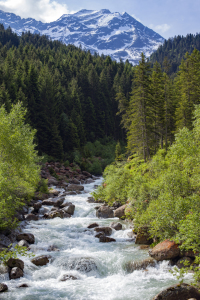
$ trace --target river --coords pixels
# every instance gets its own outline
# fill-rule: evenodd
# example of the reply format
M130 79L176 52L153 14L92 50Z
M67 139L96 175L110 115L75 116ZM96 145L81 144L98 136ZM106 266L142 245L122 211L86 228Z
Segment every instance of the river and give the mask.
M136 261L144 259L148 257L148 251L139 249L132 239L128 238L127 233L131 231L129 223L123 222L123 230L119 231L113 230L111 237L115 238L117 242L107 243L100 243L98 238L95 238L95 234L93 229L87 230L87 226L91 223L96 222L101 225L107 226L114 221L118 221L118 219L97 219L94 207L98 205L85 202L94 188L94 183L84 185L85 192L79 195L66 196L66 202L69 201L76 205L75 212L71 219L62 219L58 218L50 220L42 220L29 222L23 231L34 234L36 240L34 245L31 245L31 250L36 256L43 255L51 255L52 259L50 263L45 266L38 267L31 263L30 258L26 257L19 257L25 262L24 277L16 280L2 280L8 285L9 291L2 294L0 299L15 300L56 300L60 299L71 300L150 300L159 292L164 288L177 282L169 271L168 262L161 262L154 267L150 267L146 270L138 270L131 273L127 273L124 266L128 261ZM82 270L75 270L71 267L78 262L92 260L91 271L86 273ZM78 280L59 281L64 274L72 275L78 278ZM47 249L52 245L56 246L60 251L48 252ZM23 283L29 284L27 288L16 288ZM101 178L95 181L97 185L101 183Z

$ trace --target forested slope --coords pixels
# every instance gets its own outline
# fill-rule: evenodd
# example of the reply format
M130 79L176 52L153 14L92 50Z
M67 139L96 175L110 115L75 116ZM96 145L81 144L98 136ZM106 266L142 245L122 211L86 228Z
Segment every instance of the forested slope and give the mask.
M174 37L175 38L170 38L167 40L165 40L164 44L160 46L159 47L150 57L149 61L153 64L157 61L161 64L162 70L170 74L176 73L178 70L179 65L181 64L181 60L183 59L186 52L190 54L192 53L194 49L200 50L200 35L199 33L195 34L197 35L189 34L185 37L179 35Z
M21 101L27 109L27 121L31 126L37 130L36 134L39 154L47 154L56 159L66 159L69 153L75 149L79 149L87 142L93 142L100 139L106 140L113 139L117 141L124 139L124 130L120 128L121 117L116 115L118 108L118 104L116 100L117 95L122 92L129 100L129 94L131 88L133 73L133 68L129 63L117 62L113 61L108 57L96 55L92 56L89 51L85 51L72 45L67 46L57 41L52 42L47 37L38 35L33 35L29 33L23 34L21 38L12 33L11 29L4 30L3 25L0 26L0 104L5 104L7 111L11 109L12 104Z

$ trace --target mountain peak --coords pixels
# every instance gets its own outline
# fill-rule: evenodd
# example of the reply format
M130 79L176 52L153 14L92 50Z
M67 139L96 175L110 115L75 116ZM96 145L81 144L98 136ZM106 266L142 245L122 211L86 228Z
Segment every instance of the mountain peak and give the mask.
M4 23L5 29L9 26L19 35L26 31L47 35L53 40L60 40L67 44L73 44L78 47L81 44L83 48L91 51L91 53L98 52L99 54L110 55L114 59L118 61L121 59L124 61L128 60L134 64L139 62L141 52L148 56L162 44L164 40L160 35L139 22L126 12L121 14L118 12L111 13L108 9L104 9L97 11L83 9L73 14L65 14L56 21L49 23L44 23L31 19L23 19L11 13L6 13L0 10L0 23Z

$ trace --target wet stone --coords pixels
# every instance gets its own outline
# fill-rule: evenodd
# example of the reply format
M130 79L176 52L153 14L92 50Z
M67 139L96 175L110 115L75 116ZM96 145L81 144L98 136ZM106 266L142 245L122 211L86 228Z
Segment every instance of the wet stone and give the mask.
M8 286L6 284L2 283L0 283L0 293L4 292L8 290Z
M60 280L61 281L73 280L77 280L78 278L72 275L68 275L66 274L62 276Z

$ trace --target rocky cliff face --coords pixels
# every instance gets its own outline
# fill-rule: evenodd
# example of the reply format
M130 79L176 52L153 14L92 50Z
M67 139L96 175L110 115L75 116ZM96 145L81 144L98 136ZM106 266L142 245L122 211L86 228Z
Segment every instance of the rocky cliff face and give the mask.
M100 54L109 55L118 62L120 58L124 61L127 59L134 64L138 62L141 52L144 52L146 56L150 56L151 53L158 48L158 46L164 42L164 38L152 30L143 25L127 13L112 13L108 10L104 9L99 11L87 10L82 10L73 14L64 15L56 21L49 23L43 23L30 18L26 19L22 19L14 14L0 11L0 23L3 23L6 28L9 26L19 35L26 31L30 31L32 33L38 33L49 36L53 40L59 40L67 44L73 44L77 46L81 45L83 49L89 50L93 53L97 52Z

